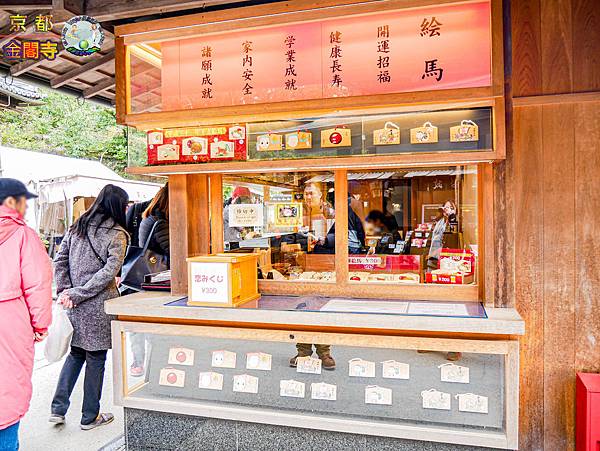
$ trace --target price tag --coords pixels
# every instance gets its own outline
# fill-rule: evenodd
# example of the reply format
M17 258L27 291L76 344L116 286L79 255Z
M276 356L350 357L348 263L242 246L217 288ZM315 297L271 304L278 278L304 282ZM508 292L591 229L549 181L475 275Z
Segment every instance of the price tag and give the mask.
M223 375L219 373L213 372L201 372L199 375L199 388L203 389L214 390L223 390Z
M211 363L213 367L222 368L236 368L236 353L234 352L224 350L212 351L212 361Z
M354 358L349 361L349 377L358 377L375 378L375 362L365 360L358 358Z
M159 385L177 387L181 388L184 387L185 381L185 372L171 367L168 367L161 369L159 377Z
M245 374L243 375L235 375L233 378L233 391L236 392L256 394L258 393L258 386L259 378L249 375Z
M392 405L392 390L388 388L381 387L374 385L365 387L365 404Z
M438 367L441 371L441 382L447 382L468 384L470 379L469 374L469 368L467 367L457 365L453 363L446 363Z
M270 354L259 352L254 352L252 353L247 353L246 360L246 368L256 370L269 371L271 370L272 362L272 357Z
M487 414L488 412L488 397L478 395L470 393L466 393L464 394L458 394L454 397L459 400L459 411L468 412Z
M317 358L313 358L314 357L310 356L305 357L297 357L297 373L317 374L321 374L322 365L322 361Z
M280 380L280 397L286 397L305 398L305 384L301 382L293 380Z
M317 400L322 400L335 401L337 397L337 387L338 386L321 382L322 383L311 383L311 398Z
M449 393L442 392L434 389L429 390L421 392L422 398L422 406L424 409L447 410L451 410L451 397Z
M176 347L178 348L170 348L169 351L168 363L171 364L190 366L194 365L194 350L186 348Z
M383 370L382 374L383 378L396 379L403 379L408 380L410 377L410 368L409 364L403 363L393 360L390 360L382 362Z

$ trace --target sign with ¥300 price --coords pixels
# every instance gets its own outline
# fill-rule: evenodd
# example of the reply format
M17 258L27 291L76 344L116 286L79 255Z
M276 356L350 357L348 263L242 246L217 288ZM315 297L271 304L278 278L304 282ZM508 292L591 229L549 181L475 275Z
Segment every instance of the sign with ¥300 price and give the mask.
M190 266L191 301L196 302L217 303L229 303L229 297L228 263L192 262Z

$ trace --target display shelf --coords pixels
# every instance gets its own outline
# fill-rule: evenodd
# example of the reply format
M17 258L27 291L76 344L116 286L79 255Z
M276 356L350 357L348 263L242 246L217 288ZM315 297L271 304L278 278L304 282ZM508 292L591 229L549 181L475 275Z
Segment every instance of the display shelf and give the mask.
M105 308L107 313L124 318L135 318L146 321L173 322L223 325L223 324L252 326L260 324L271 327L290 327L310 329L320 328L324 330L347 329L364 332L385 330L398 332L471 334L512 336L525 334L524 323L515 309L499 308L484 308L488 318L460 318L425 316L407 316L370 313L340 313L294 310L280 310L264 307L277 305L277 296L264 296L259 303L259 309L210 308L206 307L185 307L168 305L182 298L161 293L144 292L121 297L108 301Z
M218 418L259 422L297 427L355 432L358 427L364 434L408 438L418 429L425 434L418 439L511 449L515 446L518 405L518 343L514 341L471 340L316 333L286 330L239 329L124 322L113 322L113 341L122 344L114 350L116 403L123 406L188 414L192 412ZM294 355L296 342L329 343L338 365L334 371L304 372L289 366L289 358ZM147 353L144 378L130 378L127 373L132 353L130 342L133 334L146 342ZM267 354L268 365L259 369L251 363L250 356L257 353ZM384 365L393 363L405 367L402 372L384 372ZM372 371L358 373L350 368L358 364L372 364ZM458 362L447 362L446 352L462 352ZM219 360L214 353L231 353L232 359ZM322 384L333 389L319 392ZM213 374L204 381L202 375ZM468 404L464 397L475 400Z
M247 162L239 161L234 162L177 164L153 166L127 167L127 173L134 175L153 175L157 176L189 174L237 174L263 172L335 170L341 168L348 169L383 169L409 167L429 167L441 164L461 164L493 162L498 156L490 148L475 152L459 152L441 151L434 153L410 153L395 155L337 157L332 160L317 159L297 160L267 160Z

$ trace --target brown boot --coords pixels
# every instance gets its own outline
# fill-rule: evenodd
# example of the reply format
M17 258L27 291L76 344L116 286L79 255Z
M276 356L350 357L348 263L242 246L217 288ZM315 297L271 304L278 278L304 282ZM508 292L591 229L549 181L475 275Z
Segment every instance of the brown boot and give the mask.
M446 356L446 359L449 361L457 361L461 359L462 355L460 352L448 352Z
M336 363L334 359L331 355L331 354L327 353L319 356L322 362L322 368L326 370L335 370L336 367Z
M289 362L290 367L295 368L297 367L297 359L300 357L305 357L312 356L312 352L309 354L302 352L298 351L297 355L291 358Z

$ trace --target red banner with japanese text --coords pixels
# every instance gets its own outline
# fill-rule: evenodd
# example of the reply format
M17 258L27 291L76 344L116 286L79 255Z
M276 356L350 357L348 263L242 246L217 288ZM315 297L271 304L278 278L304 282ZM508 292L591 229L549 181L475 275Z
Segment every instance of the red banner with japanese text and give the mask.
M486 86L491 85L491 53L490 2L479 2L406 9L328 19L311 22L280 25L251 30L235 31L161 43L161 81L162 111L325 98Z

